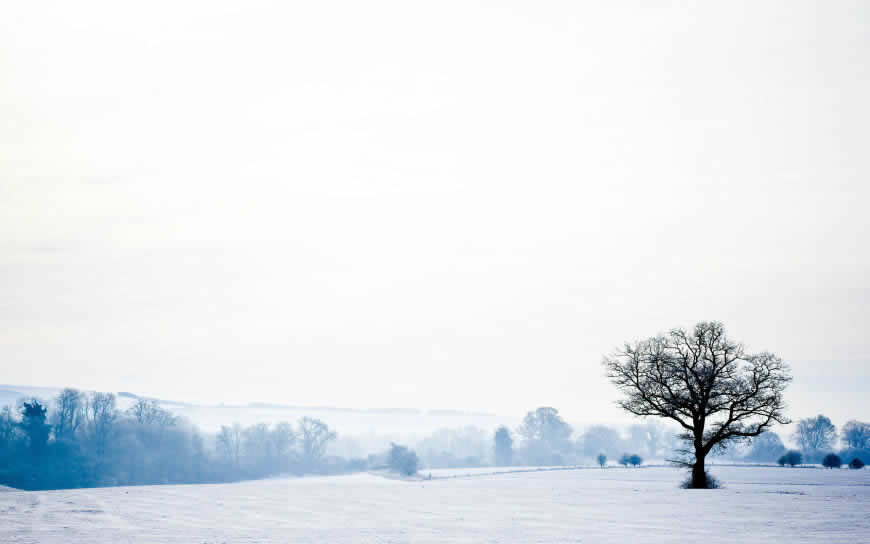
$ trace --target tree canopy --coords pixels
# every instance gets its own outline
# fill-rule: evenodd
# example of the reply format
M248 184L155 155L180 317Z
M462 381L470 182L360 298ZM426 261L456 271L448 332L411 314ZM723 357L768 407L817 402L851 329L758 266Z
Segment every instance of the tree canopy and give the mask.
M787 365L771 352L748 353L743 345L728 339L724 326L718 322L700 322L690 331L677 328L666 334L627 344L603 361L609 378L625 396L617 404L636 416L656 416L673 420L685 430L682 436L691 446L695 457L693 464L693 485L705 488L704 459L714 447L725 448L731 442L757 436L775 424L790 422L784 413L783 391L791 380Z

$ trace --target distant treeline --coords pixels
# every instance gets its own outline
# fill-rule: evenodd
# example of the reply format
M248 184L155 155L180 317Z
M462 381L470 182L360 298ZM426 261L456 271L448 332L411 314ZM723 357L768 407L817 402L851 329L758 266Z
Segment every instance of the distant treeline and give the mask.
M0 484L26 490L126 485L227 482L286 473L338 473L357 470L366 465L364 460L350 461L325 455L327 444L337 436L324 422L312 418L302 418L295 425L285 422L271 426L260 424L244 428L237 424L222 427L217 435L202 435L196 427L177 417L154 402L140 399L125 412L118 409L115 395L110 393L86 393L67 388L49 403L33 398L19 400L15 408L7 406L0 409Z
M858 458L864 464L870 463L870 424L854 420L846 422L839 432L830 419L823 415L799 420L792 438L798 450L787 450L780 437L774 432L768 431L753 440L748 451L744 457L746 461L765 462L778 462L782 464L793 464L787 459L800 459L800 462L808 464L824 464L825 458L834 453L846 463Z
M153 402L139 398L128 410L120 411L112 393L86 393L67 388L52 400L20 399L15 407L0 408L0 484L27 490L104 486L227 482L286 474L331 474L389 468L410 476L420 468L452 468L486 466L539 466L616 463L638 466L644 459L664 461L677 457L685 442L673 428L657 423L635 424L622 431L603 425L590 426L578 434L552 407L542 407L529 412L517 429L498 428L493 434L475 426L439 430L408 446L384 444L382 452L364 457L328 455L327 449L338 436L325 422L307 416L295 423L259 424L243 427L238 424L223 426L217 434L201 434L196 427ZM825 416L800 420L794 438L801 450L803 463L820 463L841 438L845 447L839 453L846 464L855 457L870 464L870 424L850 420L839 433ZM767 431L740 450L718 453L736 461L774 463L787 452L778 435Z
M553 408L542 407L528 413L519 427L513 430L501 426L493 436L476 427L439 430L416 444L416 452L426 468L452 468L491 465L521 465L525 466L599 464L608 460L625 465L622 461L637 458L662 462L680 459L686 447L684 439L676 429L656 422L631 425L623 430L603 425L593 425L578 433ZM853 420L846 423L839 434L829 419L822 415L799 421L793 439L802 455L803 463L821 464L828 454L837 453L845 464L857 458L866 464L870 463L870 424ZM713 455L722 460L755 463L775 463L788 451L780 437L771 430L727 450L716 450Z

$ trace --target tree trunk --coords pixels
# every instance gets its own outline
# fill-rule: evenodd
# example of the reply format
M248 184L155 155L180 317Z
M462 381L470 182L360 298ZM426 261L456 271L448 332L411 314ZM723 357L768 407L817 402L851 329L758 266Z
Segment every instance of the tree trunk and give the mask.
M692 477L691 488L696 489L707 489L707 482L705 470L705 456L700 452L696 452L696 461L692 468Z

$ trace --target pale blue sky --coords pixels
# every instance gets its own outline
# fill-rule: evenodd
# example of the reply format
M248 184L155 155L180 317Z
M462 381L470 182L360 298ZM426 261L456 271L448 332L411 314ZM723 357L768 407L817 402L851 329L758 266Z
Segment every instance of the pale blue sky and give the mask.
M621 419L599 365L601 357L620 342L708 319L720 320L751 349L774 351L793 364L796 379L789 396L794 418L824 412L840 421L870 413L868 199L870 60L870 19L865 2L435 2L150 2L137 6L108 2L7 2L0 9L0 362L4 382L134 391L153 396L208 402L268 401L302 405L453 407L515 415L540 404L558 406L569 420Z

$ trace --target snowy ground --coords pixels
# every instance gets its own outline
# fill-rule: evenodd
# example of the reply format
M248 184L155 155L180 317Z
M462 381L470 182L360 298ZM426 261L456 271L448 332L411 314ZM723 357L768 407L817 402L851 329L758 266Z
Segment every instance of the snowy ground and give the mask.
M714 472L727 486L718 491L687 491L676 488L683 474L671 468L553 470L486 475L483 470L436 471L431 481L401 481L370 474L259 481L225 485L159 486L57 491L0 493L0 542L103 543L127 542L144 543L301 542L324 543L402 542L706 542L790 542L847 543L870 542L870 470L858 471L768 467L714 467Z

